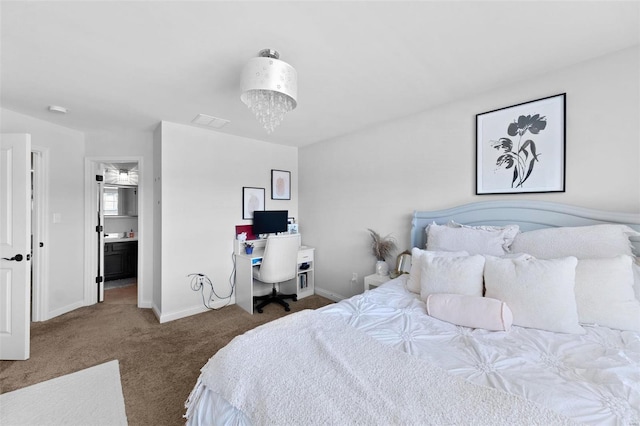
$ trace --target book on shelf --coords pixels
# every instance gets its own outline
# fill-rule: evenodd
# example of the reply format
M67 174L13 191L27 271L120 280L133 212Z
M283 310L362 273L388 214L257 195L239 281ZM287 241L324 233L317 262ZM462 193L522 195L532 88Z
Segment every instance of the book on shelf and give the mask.
M308 274L304 273L299 275L299 281L300 289L304 289L307 288L307 275Z

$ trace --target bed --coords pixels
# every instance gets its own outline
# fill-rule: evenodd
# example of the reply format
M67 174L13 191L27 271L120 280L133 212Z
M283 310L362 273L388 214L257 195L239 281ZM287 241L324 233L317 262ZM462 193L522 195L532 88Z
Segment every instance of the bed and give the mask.
M191 425L228 424L574 424L640 425L640 273L633 252L640 253L640 215L604 212L547 202L519 201L475 203L440 211L413 213L411 234L412 254L411 270L375 289L318 310L298 312L240 335L207 362L186 403L186 423Z

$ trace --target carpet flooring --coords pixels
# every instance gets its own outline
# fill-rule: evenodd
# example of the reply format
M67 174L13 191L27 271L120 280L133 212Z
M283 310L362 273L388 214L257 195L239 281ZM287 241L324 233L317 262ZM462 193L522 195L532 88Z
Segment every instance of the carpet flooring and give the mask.
M136 286L130 286L128 295L113 296L109 293L125 289L106 290L104 303L78 309L45 322L31 323L31 358L26 361L0 361L0 393L8 392L113 360L119 360L121 377L127 417L130 425L183 425L184 403L196 381L201 368L209 358L236 336L267 322L288 314L278 305L268 305L262 314L250 315L236 305L231 305L217 311L211 311L163 324L159 323L151 310L137 308L133 299ZM306 309L315 309L334 302L320 296L314 295L291 303L291 313Z

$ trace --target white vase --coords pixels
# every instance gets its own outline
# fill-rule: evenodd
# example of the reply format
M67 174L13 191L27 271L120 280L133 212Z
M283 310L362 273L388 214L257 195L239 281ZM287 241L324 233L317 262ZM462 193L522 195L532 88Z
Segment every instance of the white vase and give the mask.
M389 274L389 269L388 264L384 261L380 260L376 262L376 274L381 275L385 276Z

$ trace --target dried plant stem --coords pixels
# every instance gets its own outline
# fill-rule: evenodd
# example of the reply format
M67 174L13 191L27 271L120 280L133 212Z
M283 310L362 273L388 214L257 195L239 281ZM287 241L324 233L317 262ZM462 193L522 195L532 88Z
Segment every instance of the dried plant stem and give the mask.
M371 229L368 229L372 239L371 247L372 253L376 258L378 260L384 261L396 248L396 242L394 238L390 235L382 237L376 232Z

